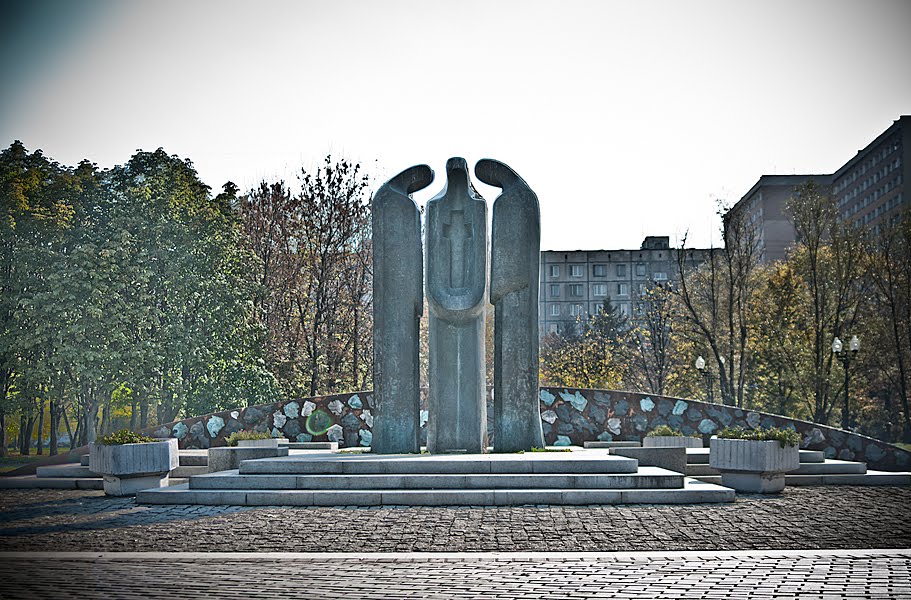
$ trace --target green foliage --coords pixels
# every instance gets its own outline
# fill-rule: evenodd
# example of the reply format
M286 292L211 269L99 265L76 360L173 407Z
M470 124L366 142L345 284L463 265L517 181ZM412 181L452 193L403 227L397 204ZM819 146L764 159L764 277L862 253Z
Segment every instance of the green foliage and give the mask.
M685 435L677 430L667 425L659 425L647 434L646 437L667 436L677 436L682 437Z
M739 427L723 428L717 435L718 438L729 439L739 439L763 441L778 441L781 448L797 446L801 441L801 435L796 431L792 429L770 428L746 429Z
M225 439L227 446L237 446L239 441L269 439L273 436L266 432L238 431L233 433L226 438Z
M158 441L150 437L139 434L127 429L123 429L98 439L98 443L105 445L120 445L127 444L148 443Z

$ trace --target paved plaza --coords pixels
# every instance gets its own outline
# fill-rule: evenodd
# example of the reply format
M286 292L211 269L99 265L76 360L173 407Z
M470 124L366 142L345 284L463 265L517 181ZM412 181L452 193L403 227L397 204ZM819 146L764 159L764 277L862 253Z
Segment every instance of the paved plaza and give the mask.
M110 498L97 491L0 490L0 599L50 597L65 589L72 598L202 597L208 595L243 598L729 598L911 598L911 487L798 487L774 496L742 495L732 504L484 507L321 507L139 506L130 498Z

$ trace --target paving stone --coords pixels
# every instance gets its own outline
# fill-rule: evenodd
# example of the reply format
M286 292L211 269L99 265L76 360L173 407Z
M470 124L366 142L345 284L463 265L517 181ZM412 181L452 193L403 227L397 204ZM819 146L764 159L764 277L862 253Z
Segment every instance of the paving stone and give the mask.
M82 551L213 551L285 551L291 539L297 551L389 552L410 551L605 551L748 550L836 548L911 548L911 487L787 487L779 496L739 495L735 503L716 505L649 505L469 507L258 507L170 505L138 506L132 498L106 498L102 492L79 490L3 490L0 494L0 551L53 551L63 548ZM346 534L327 536L334 529Z

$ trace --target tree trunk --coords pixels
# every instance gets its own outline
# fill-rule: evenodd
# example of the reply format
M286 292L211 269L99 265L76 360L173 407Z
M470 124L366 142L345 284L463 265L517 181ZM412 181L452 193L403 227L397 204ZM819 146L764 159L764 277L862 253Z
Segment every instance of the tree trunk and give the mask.
M69 448L72 449L78 447L76 444L76 440L66 413L66 408L61 404L60 410L61 414L67 433L69 437Z
M31 443L31 439L35 423L35 416L33 415L26 417L26 415L22 415L20 422L20 454L27 457L30 453Z
M6 415L4 411L0 409L0 457L4 457L4 458L8 456L7 442L6 429Z
M51 400L49 404L50 432L49 441L49 456L56 456L58 453L58 432L60 416L59 413L59 405L57 401Z
M44 416L45 408L45 398L40 398L38 406L39 411L38 420L38 431L37 440L36 455L43 455L43 434L45 415Z
M135 390L131 395L131 410L130 423L129 427L131 431L135 431L137 422L137 393Z

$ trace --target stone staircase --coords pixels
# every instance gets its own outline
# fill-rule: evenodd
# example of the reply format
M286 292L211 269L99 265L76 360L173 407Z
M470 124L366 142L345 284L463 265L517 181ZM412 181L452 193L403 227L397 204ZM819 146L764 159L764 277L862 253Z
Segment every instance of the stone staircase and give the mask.
M786 474L786 486L849 485L911 485L911 473L889 472L868 470L865 463L830 459L826 459L822 451L800 450L800 466L798 470ZM704 482L720 484L721 474L709 465L709 448L691 448L686 450L687 458L686 475Z
M656 467L640 467L635 459L609 455L604 451L589 451L574 447L573 452L542 452L518 454L438 455L389 455L314 453L242 461L238 470L191 476L187 484L140 491L137 496L137 503L153 504L359 506L392 505L515 505L544 504L571 505L637 503L697 503L734 501L734 491L727 488L687 478L683 474Z
M89 454L80 456L80 461L58 465L37 467L35 475L8 477L0 477L0 489L72 489L99 490L103 489L103 478L89 470ZM170 473L170 485L186 484L191 476L207 473L207 450L179 450L179 466Z

